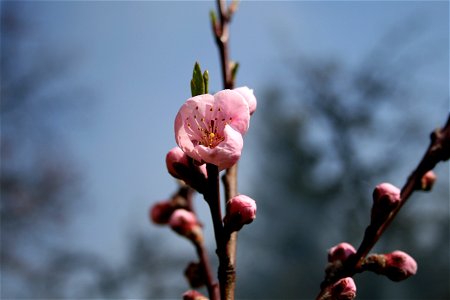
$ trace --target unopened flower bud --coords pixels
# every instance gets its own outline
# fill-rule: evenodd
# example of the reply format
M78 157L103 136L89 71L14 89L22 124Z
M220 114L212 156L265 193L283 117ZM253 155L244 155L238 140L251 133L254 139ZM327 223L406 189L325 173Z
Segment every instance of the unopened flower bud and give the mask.
M416 274L417 270L417 264L415 260L410 256L406 253L402 251L395 251L388 254L373 254L366 257L363 267L367 270L369 270L381 275L385 275L386 276L393 281L401 281L410 277L411 276Z
M432 188L437 178L436 174L432 171L431 170L427 172L426 172L421 179L420 190L426 191L430 191Z
M254 200L247 196L243 195L239 195L232 198L227 202L226 209L226 215L224 219L224 223L228 230L233 231L237 231L241 229L243 225L251 223L256 217L256 209L257 209L255 200Z
M187 267L185 270L184 274L192 288L198 288L203 286L206 282L206 275L201 267L200 263L191 262Z
M323 294L319 299L322 300L353 300L356 296L356 286L354 281L352 277L347 277L339 280L333 284L327 287Z
M171 216L175 208L172 204L171 201L160 201L153 205L150 209L149 216L150 216L150 220L154 222L155 224L159 224L163 225L168 223Z
M166 164L168 172L174 177L178 179L182 179L178 171L177 172L176 164L184 165L187 169L189 165L188 157L182 150L182 149L178 147L174 147L167 153L166 158Z
M194 290L187 290L183 295L183 300L208 300L208 298L199 292Z
M207 165L203 164L199 166L189 161L190 159L179 147L175 147L169 151L166 156L166 164L168 172L174 177L178 179L182 180L188 185L195 189L201 193L203 192L206 183L207 173L206 166Z
M251 89L246 86L242 87L236 88L233 90L237 92L242 96L243 96L246 101L247 102L249 107L249 112L251 116L255 111L257 106L257 101L255 95L254 97L253 89Z
M350 256L355 254L356 252L355 248L350 244L345 242L343 242L329 249L328 254L328 261L332 263L332 262L339 261L343 262Z
M415 260L411 256L404 252L400 251L395 251L385 255L386 259L386 267L385 265L386 270L385 275L390 279L394 281L400 281L405 279L411 276L416 274L417 270L417 264Z
M198 242L202 240L202 233L200 225L196 218L195 214L185 209L176 209L172 214L169 221L171 228L179 234L186 237L195 242Z
M374 190L373 195L373 204L371 213L371 217L372 223L377 222L384 222L385 218L399 205L401 200L400 195L400 189L389 183L382 183L377 186Z

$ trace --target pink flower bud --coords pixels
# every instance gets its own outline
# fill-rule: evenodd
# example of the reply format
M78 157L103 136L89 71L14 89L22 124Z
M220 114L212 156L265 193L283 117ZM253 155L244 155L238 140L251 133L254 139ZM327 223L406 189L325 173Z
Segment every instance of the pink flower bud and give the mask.
M401 190L389 183L382 183L377 186L374 190L373 195L373 204L371 213L371 217L372 223L377 222L381 223L385 221L386 217L399 205L401 200L400 195L400 191Z
M257 107L257 101L255 95L254 97L253 89L250 89L246 86L242 87L236 88L233 90L237 92L241 95L242 95L248 104L249 108L249 112L251 116L255 111Z
M184 165L187 169L189 167L189 163L187 155L178 147L174 147L167 153L166 158L166 164L168 172L174 177L178 179L182 179L180 175L176 169L176 164Z
M401 251L395 251L385 255L386 262L384 274L390 279L394 281L400 281L408 278L411 276L416 274L417 270L417 264L415 260L410 256L406 253Z
M421 179L420 189L424 191L430 191L432 188L437 178L436 174L432 171L428 171L428 172L424 174L424 175Z
M328 254L328 261L331 262L339 261L343 262L350 256L355 254L356 252L355 248L350 244L345 242L343 242L329 249Z
M404 252L400 251L395 251L388 254L372 254L366 257L362 267L366 270L372 271L378 274L386 276L393 281L401 281L417 273L417 264L413 258Z
M327 286L319 299L320 300L353 300L356 296L356 286L354 281L352 277L347 277L339 280L331 285Z
M183 295L183 300L208 300L208 298L199 292L194 290L187 290Z
M356 286L354 281L352 277L347 277L339 280L331 286L331 295L332 295L331 299L342 300L351 300L355 298L356 296Z
M227 228L231 231L236 231L241 229L243 225L251 223L256 217L256 202L248 196L243 195L239 195L232 198L227 202L226 211L226 215L224 219L224 223Z
M183 300L208 300L208 298L199 292L194 290L187 290L183 295Z
M189 162L189 158L179 147L175 147L170 150L166 156L166 165L169 173L174 177L178 179L182 180L188 185L195 189L202 194L205 184L206 184L207 172L205 163L199 166Z
M175 210L170 217L169 224L173 230L177 232L177 233L190 239L193 241L200 241L202 238L202 234L200 226L194 213L191 212L185 209L180 209Z
M170 201L160 201L162 202L158 202L152 206L149 213L150 219L152 221L156 224L162 224L160 225L166 224L168 223L171 216L175 208Z

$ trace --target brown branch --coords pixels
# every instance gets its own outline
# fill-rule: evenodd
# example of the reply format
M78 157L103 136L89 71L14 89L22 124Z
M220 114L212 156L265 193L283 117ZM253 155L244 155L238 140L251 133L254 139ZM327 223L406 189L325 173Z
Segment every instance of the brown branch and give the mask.
M194 243L196 248L197 254L200 260L200 265L206 277L206 285L210 299L213 300L219 300L220 298L220 292L218 283L214 281L214 278L212 274L211 268L206 250L203 243Z
M215 237L217 249L221 249L220 248L222 244L223 229L222 216L220 204L219 174L218 167L215 165L207 163L208 183L206 192L204 196L210 208L212 219Z
M216 0L219 18L218 22L213 18L212 23L213 31L219 51L224 89L233 89L235 84L232 72L232 66L229 57L229 24L233 15L237 8L237 1L233 1L227 9L225 0ZM219 280L221 288L221 294L222 300L233 300L235 287L236 275L235 269L236 263L236 255L237 231L229 235L224 236L224 248L219 248L218 253L220 262L219 269ZM226 202L237 194L237 164L228 169L222 179L224 183Z
M225 300L233 300L236 282L236 257L237 235L237 231L233 231L230 235L227 241L226 246L226 255L230 261L227 262L226 277L227 278L225 286ZM238 165L236 164L227 170L226 173L222 178L224 186L226 199L228 200L237 195L237 169Z
M342 269L331 277L324 280L321 285L321 291L316 299L320 299L326 287L340 279L346 277L352 277L361 270L361 265L367 255L377 242L381 236L392 222L400 210L417 188L422 178L426 173L434 168L439 162L449 160L450 156L450 116L449 114L446 124L443 128L435 130L431 135L431 142L422 159L416 168L408 178L401 191L401 201L399 206L394 209L386 220L378 226L371 224L367 227L362 241L355 255L349 258L344 264Z
M425 173L433 169L439 162L448 160L450 155L450 114L445 126L441 129L435 130L431 135L431 141L429 146L422 159L416 168L411 174L401 190L401 195L400 193L401 200L400 205L390 214L388 218L377 230L373 230L373 234L364 238L359 248L355 259L357 259L357 267L359 267L363 258L367 255L396 216L400 210L417 188L417 187Z
M216 250L219 260L219 266L218 273L220 293L220 299L231 299L232 294L234 298L234 290L231 290L231 287L234 287L235 275L234 267L231 263L229 251L231 237L229 232L225 231L223 226L220 203L219 174L218 167L212 164L207 164L208 182L207 191L204 196L210 208L213 223L216 246Z
M236 9L236 2L234 2L227 10L226 5L226 1L222 0L216 0L219 17L219 22L213 22L213 32L215 37L216 43L219 49L220 58L221 64L222 76L224 89L232 89L234 86L234 84L231 72L231 66L229 58L229 49L228 45L229 41L229 23L231 22L231 18Z

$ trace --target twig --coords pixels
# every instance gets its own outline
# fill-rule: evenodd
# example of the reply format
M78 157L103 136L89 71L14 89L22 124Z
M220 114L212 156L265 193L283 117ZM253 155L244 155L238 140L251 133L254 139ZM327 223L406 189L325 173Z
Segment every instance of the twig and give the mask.
M226 245L226 250L229 261L227 268L227 276L226 295L225 300L233 300L234 296L236 276L236 254L237 238L238 232L234 231L230 235ZM226 173L222 178L224 186L226 199L228 200L237 195L237 164L227 170Z
M226 5L226 0L216 0L219 17L219 22L213 21L212 25L216 43L219 49L221 64L222 73L223 85L225 89L232 89L234 86L234 84L231 72L231 67L229 59L229 50L228 46L229 40L229 25L231 18L233 14L236 9L236 2L233 2L227 10Z
M216 0L219 19L218 23L213 16L212 23L213 31L216 43L218 47L220 56L223 83L224 89L233 89L235 84L232 70L232 66L229 59L229 50L228 46L229 40L229 24L233 15L237 8L237 1L233 1L227 9L225 0ZM217 250L224 251L221 256L218 252L220 261L219 270L219 280L221 287L221 295L223 300L234 300L235 283L236 277L235 273L236 257L237 231L224 237L224 248ZM237 194L237 164L228 169L222 179L224 183L226 202Z
M216 252L219 258L219 285L221 297L216 299L223 299L222 293L223 285L220 274L220 267L224 258L224 251L225 247L224 234L222 219L220 199L219 172L218 167L215 165L207 163L206 167L208 176L207 183L207 189L204 195L204 197L209 206L213 223L214 233L216 244ZM209 297L212 297L211 293Z
M218 283L214 281L214 278L212 274L211 268L207 254L206 250L203 243L194 243L196 248L197 254L200 260L200 263L202 270L206 277L206 285L210 299L213 300L219 300L220 298L220 292Z

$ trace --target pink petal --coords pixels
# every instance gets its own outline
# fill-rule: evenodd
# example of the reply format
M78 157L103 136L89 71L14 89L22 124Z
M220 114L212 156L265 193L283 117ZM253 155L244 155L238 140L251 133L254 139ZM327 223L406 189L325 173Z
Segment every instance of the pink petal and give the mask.
M253 89L251 89L246 86L232 89L242 95L246 101L249 107L249 112L251 116L255 111L257 107L257 101L255 95L254 97Z
M201 95L188 99L180 109L176 117L174 128L177 144L188 156L201 163L207 162L217 165L221 170L230 167L235 164L240 157L243 144L243 140L242 136L248 129L250 117L248 105L244 97L235 91L229 90L224 90L213 95Z
M194 145L194 141L201 139L196 128L196 120L194 119L194 115L204 115L214 103L214 96L207 94L193 97L189 99L183 104L178 113L175 120L174 130L175 132L176 141L180 148L190 157L200 162L203 162L201 157L194 150L197 145Z
M215 106L220 107L221 111L220 112L219 118L225 118L228 122L229 125L242 134L243 134L248 130L250 118L249 107L243 96L237 92L232 90L224 90L219 92L214 95L215 102Z
M243 138L241 134L237 131L227 125L224 130L225 140L218 145L214 148L211 148L200 145L196 147L196 155L202 158L204 161L218 166L220 170L226 169L232 166L239 160L243 146Z

